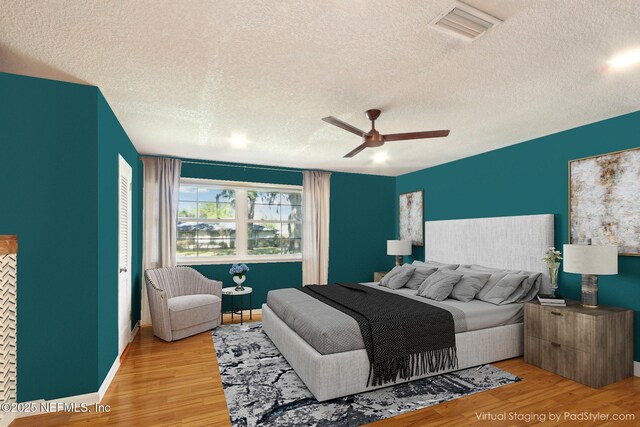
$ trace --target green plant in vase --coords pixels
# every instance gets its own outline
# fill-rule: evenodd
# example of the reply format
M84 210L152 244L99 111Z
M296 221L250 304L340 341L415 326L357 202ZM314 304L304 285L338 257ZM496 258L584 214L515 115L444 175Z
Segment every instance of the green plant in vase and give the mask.
M554 247L551 247L546 250L545 255L542 259L544 261L548 268L551 286L551 295L555 296L556 289L558 288L558 282L557 282L560 263L562 256L561 252Z

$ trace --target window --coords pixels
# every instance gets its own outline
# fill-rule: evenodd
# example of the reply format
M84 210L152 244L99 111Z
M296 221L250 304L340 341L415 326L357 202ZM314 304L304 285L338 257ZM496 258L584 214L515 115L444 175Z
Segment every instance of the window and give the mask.
M222 263L244 261L285 261L301 259L302 217L302 186L276 185L191 179L181 179L178 213L176 254L179 263Z

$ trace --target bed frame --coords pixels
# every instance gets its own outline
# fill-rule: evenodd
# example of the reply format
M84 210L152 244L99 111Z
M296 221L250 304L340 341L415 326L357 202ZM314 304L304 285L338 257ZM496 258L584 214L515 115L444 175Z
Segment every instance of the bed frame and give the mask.
M539 215L436 221L426 221L426 258L439 261L466 264L473 264L545 272L541 259L546 249L554 244L554 215ZM392 385L366 386L370 365L365 349L322 355L283 322L265 303L262 307L263 329L318 401L323 401ZM458 369L463 369L523 355L523 323L455 334L458 359ZM396 384L452 371L446 370L410 378L406 380L398 379Z

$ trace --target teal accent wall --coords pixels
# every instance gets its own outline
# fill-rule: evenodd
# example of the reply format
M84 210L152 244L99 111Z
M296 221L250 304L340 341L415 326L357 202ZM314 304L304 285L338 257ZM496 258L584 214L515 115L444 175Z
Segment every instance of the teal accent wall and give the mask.
M97 148L96 139L97 131L96 90L92 87L1 73L0 78L0 135L2 158L0 170L0 190L2 205L0 212L0 234L17 234L19 239L17 313L18 401L48 399L97 391L97 288L96 283L97 261Z
M568 161L581 158L640 146L640 111L540 138L486 153L400 176L396 180L396 212L397 208L397 196L401 193L421 189L425 190L425 220L433 220L500 216L555 213L555 246L560 249L564 243L568 243ZM635 360L640 362L640 257L621 256L619 260L619 274L615 276L600 276L600 303L629 308L635 311ZM561 273L559 279L559 292L566 297L580 300L580 275ZM424 248L414 248L413 256L417 259L424 259Z
M390 177L333 172L331 176L330 200L330 247L329 282L342 281L371 281L374 271L389 269L393 264L394 260L386 255L386 240L394 237L394 213L387 201L394 197L395 179ZM276 168L264 169L256 169L246 165L194 164L185 162L182 166L182 177L194 178L239 181L277 184L302 185L302 171L293 171ZM302 273L301 262L286 262L282 263L249 263L251 270L247 275L246 285L254 288L253 301L253 308L260 308L265 301L269 290L291 287L299 287L302 282ZM235 286L228 272L231 264L220 265L194 265L193 267L209 278L223 281L224 286ZM229 309L226 301L224 309Z
M141 310L142 250L142 194L143 168L137 152L99 89L95 88L97 93L98 145L98 276L98 384L102 383L118 354L118 232L119 222L118 218L119 200L119 154L132 167L131 234L131 268L132 310L131 329L140 319Z
M386 255L386 241L396 238L395 224L397 220L392 204L388 201L394 196L395 178L382 176L334 172L331 176L330 233L329 266L329 282L373 282L373 272L390 270L395 264L395 257Z
M2 197L0 212L0 234L17 234L19 241L18 266L18 374L18 400L22 402L40 399L50 399L96 392L117 354L117 292L117 221L117 153L119 149L132 163L136 180L137 155L96 87L0 73L0 147L2 158L0 170L0 193ZM138 236L133 243L134 265L140 265ZM133 236L141 235L140 219L134 220ZM139 202L133 206L134 218L140 214ZM134 199L140 200L139 187L134 186ZM134 276L139 280L140 272L138 266Z

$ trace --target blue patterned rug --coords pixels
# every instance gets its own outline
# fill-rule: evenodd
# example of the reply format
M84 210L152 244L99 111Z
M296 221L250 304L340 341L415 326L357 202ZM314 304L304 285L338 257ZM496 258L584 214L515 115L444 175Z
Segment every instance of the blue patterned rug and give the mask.
M225 395L232 425L237 426L329 426L336 427L357 426L437 404L450 400L517 382L520 378L490 365L450 373L324 402L317 401L268 337L262 331L262 323L250 323L243 325L222 325L212 332Z

